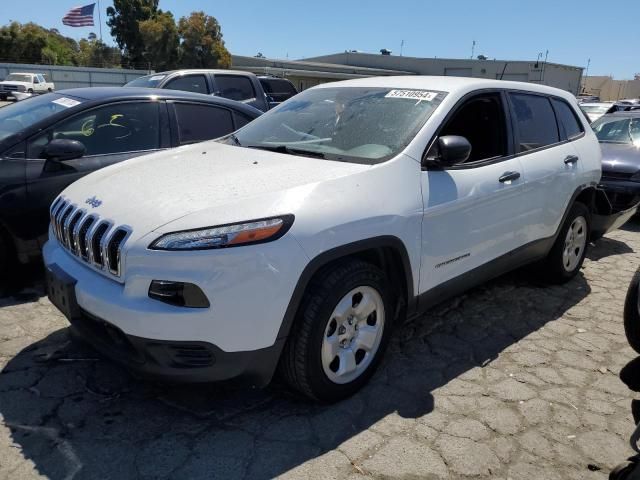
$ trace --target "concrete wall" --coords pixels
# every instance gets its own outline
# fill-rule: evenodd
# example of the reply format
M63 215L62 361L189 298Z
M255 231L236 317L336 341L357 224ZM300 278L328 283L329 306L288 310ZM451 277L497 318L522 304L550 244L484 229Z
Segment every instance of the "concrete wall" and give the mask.
M530 61L514 61L455 59L423 58L348 52L304 59L304 61L330 63L380 69L410 71L422 75L450 75L497 79L524 81L553 86L577 94L579 89L583 69L579 67L550 63Z
M628 98L640 98L640 79L630 80L615 80L611 77L607 76L590 76L585 78L584 83L584 94L591 95L598 95L602 101L613 101Z
M120 86L136 78L149 73L144 70L109 69L82 67L19 64L5 63L0 63L0 79L4 79L9 73L16 72L41 73L45 75L48 81L54 81L56 90L83 87L112 86Z

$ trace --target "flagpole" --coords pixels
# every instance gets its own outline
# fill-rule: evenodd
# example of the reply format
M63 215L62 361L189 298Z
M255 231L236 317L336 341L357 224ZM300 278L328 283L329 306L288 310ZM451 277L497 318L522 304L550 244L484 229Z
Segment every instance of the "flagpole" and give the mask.
M103 42L102 35L102 30L101 11L100 2L101 1L97 0L98 9L99 19L100 37L101 44Z

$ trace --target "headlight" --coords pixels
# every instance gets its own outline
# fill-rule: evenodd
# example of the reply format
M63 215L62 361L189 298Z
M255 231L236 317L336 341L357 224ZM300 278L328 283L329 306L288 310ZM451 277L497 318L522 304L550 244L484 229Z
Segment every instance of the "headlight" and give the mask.
M155 250L168 250L172 251L189 250L200 250L231 247L243 245L248 245L273 241L283 236L292 225L294 217L290 215L256 220L248 222L225 225L165 234L152 243L149 248Z

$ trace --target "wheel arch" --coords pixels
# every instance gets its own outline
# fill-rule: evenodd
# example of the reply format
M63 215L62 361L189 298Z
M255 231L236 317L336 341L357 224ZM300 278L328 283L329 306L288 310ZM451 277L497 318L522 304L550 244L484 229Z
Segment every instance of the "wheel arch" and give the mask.
M336 262L349 258L358 258L373 264L384 270L389 275L390 283L394 286L399 301L397 307L410 309L415 307L415 299L412 270L408 252L402 240L394 236L379 236L361 240L330 249L314 257L306 266L299 278L286 310L277 338L282 339L288 337L304 294L311 280L323 269ZM400 310L396 308L396 315Z

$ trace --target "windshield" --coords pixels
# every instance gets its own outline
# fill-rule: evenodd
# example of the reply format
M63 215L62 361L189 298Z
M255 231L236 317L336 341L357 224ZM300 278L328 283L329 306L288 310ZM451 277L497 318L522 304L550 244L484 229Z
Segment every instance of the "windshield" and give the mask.
M591 125L599 141L605 143L612 143L631 144L640 147L640 117L608 117L602 117Z
M66 109L77 105L81 103L80 99L68 97L58 94L51 93L29 98L23 101L0 108L0 141L1 141L19 132L33 124Z
M413 138L445 97L446 92L365 87L314 88L303 92L245 126L234 135L220 141L235 145L336 160L373 164L386 160L399 153Z
M31 83L31 78L33 78L29 75L23 74L9 74L5 79L5 81L15 81Z
M124 85L126 87L139 87L154 88L158 86L158 84L168 75L162 74L155 74L141 77L134 80Z

